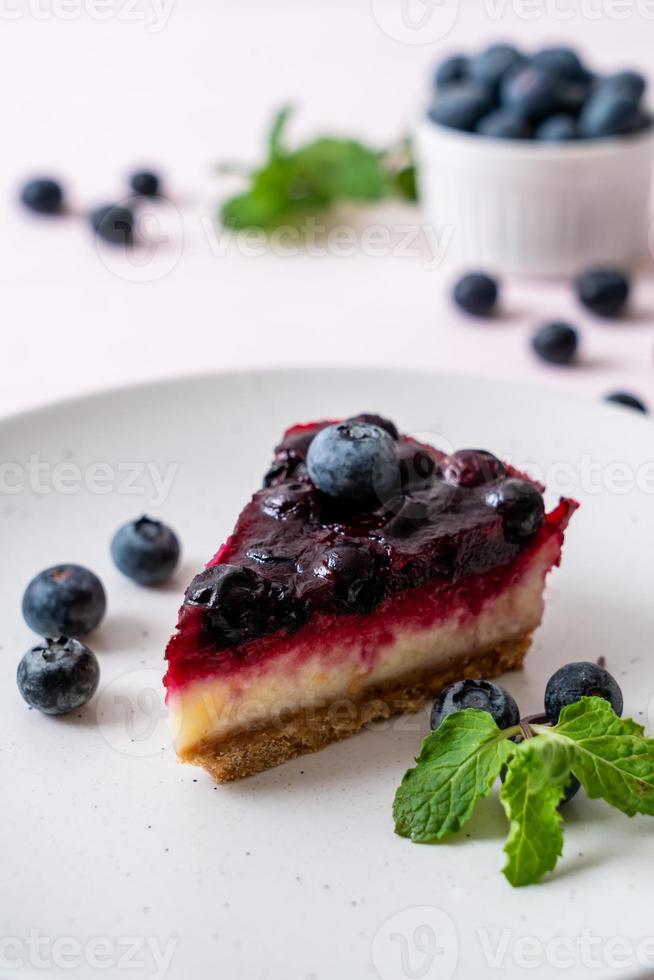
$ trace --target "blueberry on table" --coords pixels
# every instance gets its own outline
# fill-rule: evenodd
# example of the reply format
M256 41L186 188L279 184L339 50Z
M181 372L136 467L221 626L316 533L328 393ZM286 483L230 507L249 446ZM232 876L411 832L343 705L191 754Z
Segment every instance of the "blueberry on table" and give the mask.
M465 488L471 488L492 482L504 476L506 471L503 463L491 453L484 450L464 449L455 452L450 455L444 468L444 476L448 483Z
M636 396L627 392L615 392L606 396L605 401L610 403L619 405L647 414L648 410L643 401Z
M574 327L567 323L558 321L545 324L537 330L532 339L532 347L538 356L549 363L560 365L567 365L574 359L578 345L578 334Z
M41 572L31 580L23 596L22 610L25 621L36 632L43 636L52 637L62 636L79 637L95 629L103 618L106 608L106 597L102 583L94 573L85 567L74 564L63 564L51 567Z
M499 108L482 117L476 127L476 132L481 135L492 138L509 139L529 139L531 135L531 130L521 114L510 108Z
M576 52L568 47L547 47L535 53L531 58L531 64L539 69L543 69L560 79L571 80L584 80L588 75Z
M386 500L399 483L399 469L395 442L388 432L378 426L365 423L345 422L326 427L316 434L310 445L307 456L307 465L309 476L316 487L328 496L347 501Z
M562 142L577 139L578 135L577 125L577 121L575 117L564 113L559 113L551 116L545 119L536 129L534 135L537 140L548 142Z
M141 196L158 196L161 183L159 176L153 172L147 171L139 171L132 174L129 179L130 186L134 193Z
M583 697L598 697L607 700L617 715L621 715L623 708L623 697L619 685L609 672L594 662L572 662L563 666L552 675L546 686L544 702L545 711L551 723L556 724L563 708L578 701Z
M111 554L116 567L126 576L143 585L152 585L161 583L170 577L178 563L180 552L179 541L174 531L161 522L145 516L121 526L114 535L111 544Z
M488 91L470 82L461 82L447 87L443 92L439 93L428 113L430 119L440 125L450 128L466 131L472 131L480 119L493 108L493 100Z
M437 89L442 89L452 84L464 81L467 76L469 59L463 55L454 55L449 57L440 63L437 68L434 77L434 84Z
M623 135L627 135L638 130L641 123L641 111L637 102L618 93L604 92L600 89L588 99L579 116L579 135L584 138L599 138Z
M499 291L497 280L484 273L475 272L466 274L457 281L454 287L453 296L455 303L468 314L481 317L488 317L494 310L498 299Z
M437 696L432 709L430 722L432 731L438 729L445 718L456 712L471 708L489 712L501 730L517 725L520 720L520 711L514 698L501 686L490 681L466 679L449 685Z
M527 119L533 119L542 118L556 109L558 100L558 86L556 77L551 73L529 65L517 69L509 74L502 84L501 97L503 104L518 111Z
M55 180L48 178L37 178L26 182L21 191L21 201L25 206L34 211L43 214L57 214L63 211L63 191L61 185Z
M604 317L610 318L618 316L622 311L628 299L630 291L630 281L624 273L617 269L603 268L588 269L576 278L575 287L578 298L585 307L595 314Z
M544 516L544 502L541 494L533 484L516 478L509 478L486 492L486 504L500 514L503 520L505 538L520 543L534 536L543 524Z
M28 705L50 715L62 715L80 708L90 700L98 687L100 672L98 661L94 653L77 639L62 636L57 639L47 639L31 648L22 658L17 668L17 684L21 695Z
M487 48L479 54L471 58L469 64L469 76L472 81L489 90L496 90L507 73L523 61L523 57L517 49L509 44L502 43L493 45Z
M133 242L134 226L134 215L130 208L120 205L115 204L102 206L92 211L89 217L92 228L99 237L112 244L129 246Z

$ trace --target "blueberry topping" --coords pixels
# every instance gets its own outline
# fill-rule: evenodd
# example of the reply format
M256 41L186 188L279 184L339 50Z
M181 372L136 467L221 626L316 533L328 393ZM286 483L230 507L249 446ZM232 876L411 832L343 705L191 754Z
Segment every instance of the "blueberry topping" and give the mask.
M134 228L134 215L130 209L121 205L105 205L93 210L89 216L91 225L96 234L104 240L113 244L126 246L132 244Z
M258 543L248 547L246 551L246 557L263 565L289 562L295 560L291 556L277 553L271 546L264 543Z
M196 576L186 592L185 601L187 605L201 608L204 612L207 626L214 639L225 645L234 645L246 638L253 638L266 631L270 624L270 590L267 582L250 569L230 564L212 566Z
M296 482L272 487L270 492L263 497L261 505L263 512L269 516L282 520L292 514L299 515L307 514L310 505L311 489L306 483Z
M483 450L465 449L451 454L445 466L444 473L445 479L453 485L468 488L476 487L486 483L490 483L504 476L506 472L504 464L491 453Z
M640 120L640 112L638 104L629 98L610 92L603 92L599 90L589 98L581 112L579 119L579 134L586 138L597 138L617 136L631 133L639 128Z
M386 431L396 441L399 437L398 429L395 424L382 416L372 413L362 413L358 415L348 418L346 422L362 423L374 425Z
M531 59L531 65L546 71L560 79L575 81L580 80L585 80L587 74L577 54L573 49L566 47L549 47L536 52Z
M57 181L47 178L39 178L28 181L23 187L21 193L21 201L25 206L34 211L43 214L59 214L63 209L63 191L61 186Z
M520 720L519 708L513 697L501 686L490 681L466 679L449 685L440 693L434 703L431 714L431 730L437 730L446 717L456 712L471 708L485 711L491 715L500 729L510 728L518 724Z
M504 104L518 111L526 119L536 119L544 117L556 109L558 100L557 78L549 72L532 65L519 68L507 76L502 85L502 100Z
M428 113L430 119L440 125L464 131L472 131L482 117L488 113L493 107L493 100L488 91L470 82L462 82L447 87L437 98Z
M440 468L433 457L429 453L410 442L405 442L398 446L397 455L399 466L401 488L406 491L418 488L430 482L440 475Z
M627 392L615 392L606 396L605 401L610 403L619 405L647 414L648 410L643 401L634 395Z
M562 708L578 701L583 697L599 697L608 701L616 714L621 716L623 708L623 697L619 685L609 672L595 663L587 662L572 662L563 666L552 675L547 684L544 699L545 711L551 723L556 725Z
M27 587L22 600L22 610L24 618L30 628L42 636L53 637L62 636L79 637L95 629L103 618L106 608L106 598L104 589L98 577L88 569L75 564L63 564L46 569L33 578Z
M315 486L330 497L349 501L386 500L399 482L399 474L395 443L387 432L375 425L345 422L324 428L315 436L309 448L307 462L309 475Z
M532 537L542 526L544 518L544 504L542 496L532 483L511 477L486 493L486 504L496 510L503 518L505 536L510 540L522 542Z
M456 282L453 292L453 297L456 304L467 313L475 316L484 317L491 315L495 308L498 298L499 290L497 281L489 275L479 272L473 272L465 275Z
M576 118L572 115L562 113L553 115L544 120L536 129L534 135L537 140L548 142L562 142L576 139L578 135Z
M160 179L158 175L149 171L139 171L132 174L129 179L129 183L131 188L135 194L143 196L157 196L159 193L160 183Z
M578 298L585 307L597 315L610 318L618 316L622 311L628 299L630 290L630 282L624 273L616 269L595 268L586 271L576 278L575 286Z
M47 639L31 648L22 658L17 668L17 684L22 697L31 706L48 715L62 715L80 708L90 700L98 687L100 672L98 661L94 653L77 639L62 636L57 639Z
M341 543L329 549L323 559L314 569L314 573L317 577L333 583L334 593L337 605L345 611L349 612L370 613L382 600L385 593L384 559L369 543L359 542L355 544Z
M512 108L499 108L484 116L476 126L476 133L491 138L520 139L528 139L531 134L530 127L521 114Z
M468 57L461 55L454 55L447 58L439 64L436 70L434 78L434 84L437 89L443 89L452 84L464 81L468 74Z
M153 585L163 582L171 576L179 560L180 548L179 541L175 533L165 524L145 516L122 525L115 534L111 543L111 554L116 567L126 576L143 585Z
M532 346L537 355L547 362L559 365L569 364L574 358L577 350L578 342L578 335L576 330L569 324L559 321L545 324L537 330L532 339Z
M638 103L644 94L646 87L646 80L641 74L633 71L622 71L606 77L599 82L596 89L597 94L621 97L634 103Z
M511 44L494 44L470 59L469 68L469 75L472 81L489 90L496 90L508 72L521 63L523 59L519 52Z

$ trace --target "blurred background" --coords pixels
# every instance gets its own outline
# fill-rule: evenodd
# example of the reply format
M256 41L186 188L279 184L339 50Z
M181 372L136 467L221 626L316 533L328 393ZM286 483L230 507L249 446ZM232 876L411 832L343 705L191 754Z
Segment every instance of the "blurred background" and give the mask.
M620 388L652 401L654 325L653 259L646 247L635 271L630 311L618 321L598 321L577 305L570 281L502 277L501 313L491 320L469 320L451 303L451 285L462 269L441 252L419 207L392 199L346 214L354 234L318 244L241 242L217 221L219 203L241 187L239 176L220 172L226 163L250 168L262 162L270 122L281 105L294 106L287 137L292 144L324 133L353 137L373 146L391 147L410 133L429 100L434 66L451 51L469 52L499 40L532 50L547 44L572 44L597 71L650 70L654 5L643 0L475 0L429 5L420 0L233 0L4 0L0 11L4 86L2 230L0 269L4 314L0 410L3 414L110 386L201 371L283 365L400 366L475 373L557 386L593 399ZM142 166L161 173L167 200L143 206L139 218L143 246L130 252L100 243L87 222L88 209L109 202L130 202L127 175ZM578 363L563 369L535 358L528 340L539 323L566 318L581 331ZM57 219L30 214L18 200L25 179L45 175L62 180L72 213Z

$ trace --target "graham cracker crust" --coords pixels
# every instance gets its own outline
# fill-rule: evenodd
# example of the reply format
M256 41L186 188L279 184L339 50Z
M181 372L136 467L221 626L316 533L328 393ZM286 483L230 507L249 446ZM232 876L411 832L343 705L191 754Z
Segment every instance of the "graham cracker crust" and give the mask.
M330 705L302 709L284 721L268 727L245 731L218 741L206 740L179 755L181 760L204 768L217 783L234 781L276 766L301 754L320 750L332 742L349 737L374 720L385 719L397 714L417 712L442 689L449 684L465 678L490 678L509 670L521 668L532 638L530 633L471 656L446 670L421 672L386 687L369 688L354 697L341 700Z

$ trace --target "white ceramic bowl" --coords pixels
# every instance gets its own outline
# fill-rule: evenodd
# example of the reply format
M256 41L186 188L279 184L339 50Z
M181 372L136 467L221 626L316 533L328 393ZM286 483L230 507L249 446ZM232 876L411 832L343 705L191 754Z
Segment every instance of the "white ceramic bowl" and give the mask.
M644 247L649 217L648 209L654 152L654 131L650 129L637 136L557 144L487 138L446 128L425 119L416 127L415 144L421 198L426 216L447 243L446 257L485 269L528 275L557 276L573 274L588 265L603 263L627 266L636 260Z

